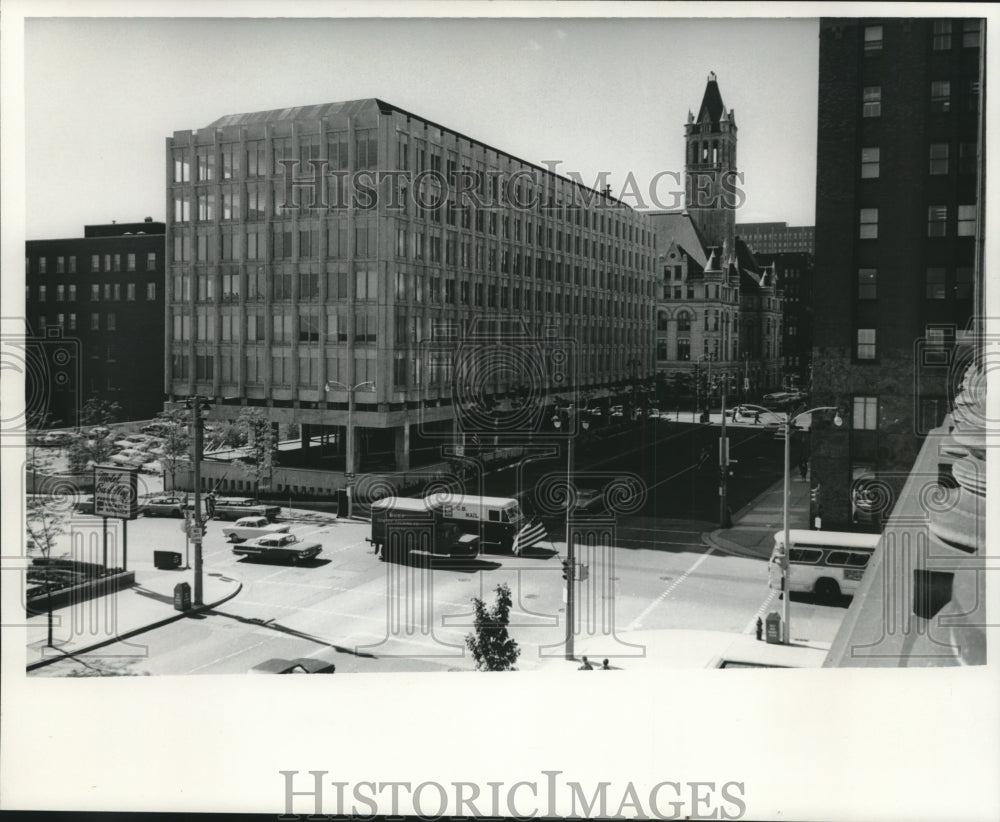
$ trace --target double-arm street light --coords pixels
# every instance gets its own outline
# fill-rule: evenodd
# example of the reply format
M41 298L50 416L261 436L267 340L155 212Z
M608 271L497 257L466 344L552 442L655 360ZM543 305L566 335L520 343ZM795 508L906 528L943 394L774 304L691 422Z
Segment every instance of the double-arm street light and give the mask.
M337 381L328 381L325 385L325 392L329 393L337 387L348 392L348 416L346 432L347 439L345 457L345 473L347 501L348 505L347 512L348 520L352 517L353 512L352 487L354 475L354 443L353 420L354 394L356 390L365 386L370 386L371 391L376 391L376 385L374 381L367 381L356 384L352 387Z
M784 636L784 644L791 644L790 617L790 533L789 510L790 474L790 447L793 426L796 420L805 415L820 411L835 411L833 423L840 428L843 422L838 408L834 406L822 406L799 412L793 416L789 411L784 426L784 437L785 441L784 456L783 530L784 538L782 556L782 583L783 601L782 616Z

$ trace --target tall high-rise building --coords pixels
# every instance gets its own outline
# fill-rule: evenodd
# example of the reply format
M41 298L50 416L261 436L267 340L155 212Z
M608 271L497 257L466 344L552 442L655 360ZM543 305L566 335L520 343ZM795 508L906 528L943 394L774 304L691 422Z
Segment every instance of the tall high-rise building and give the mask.
M349 425L349 391L359 384L351 427L364 430L364 451L387 453L398 470L410 466L411 439L435 426L446 436L454 430L462 392L485 409L504 402L541 401L585 389L596 395L633 376L652 375L653 237L648 218L614 199L378 99L225 116L199 130L175 132L166 145L168 288L165 391L174 399L197 393L216 399L215 414L235 416L243 405L257 406L274 423L300 423L305 445L309 432L341 431ZM461 344L483 331L487 318L500 355L459 363ZM564 350L552 351L556 340L567 341Z
M864 483L876 480L892 495L898 494L916 457L925 433L939 425L950 408L945 368L978 311L982 261L983 121L984 21L976 19L826 19L820 24L820 41L814 301L813 404L841 406L847 424L839 430L817 415L812 428L812 469L824 529L876 526L857 504Z

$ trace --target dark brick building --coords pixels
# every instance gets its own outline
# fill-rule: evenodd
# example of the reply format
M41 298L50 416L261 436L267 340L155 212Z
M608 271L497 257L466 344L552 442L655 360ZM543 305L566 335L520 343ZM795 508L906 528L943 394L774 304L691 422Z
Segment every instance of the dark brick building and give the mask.
M814 259L812 253L798 252L780 253L756 253L755 258L760 266L772 267L777 280L777 285L784 293L782 328L783 332L782 349L784 377L788 385L801 388L809 386L811 382L812 340L812 317L813 313L812 294L814 270Z
M789 226L784 222L761 222L759 223L736 223L736 232L757 255L787 253L795 252L812 254L815 250L815 226Z
M40 410L48 414L47 426L65 427L78 425L78 409L90 396L120 403L125 419L145 419L163 409L164 314L164 256L165 224L148 218L143 222L85 226L83 238L35 240L26 242L26 317L30 334L49 343L61 336L76 364L63 374L51 366L41 370L43 386L27 384L29 424L42 423L37 417ZM47 401L39 402L38 391L44 391Z
M984 74L984 21L973 19L871 19L822 19L820 29L816 231L814 294L813 404L839 406L846 412L844 428L836 429L817 415L812 428L812 469L825 529L844 529L862 525L855 493L865 479L878 481L890 498L897 498L927 431L940 424L948 407L948 364L978 308L981 285L982 188L983 172L982 85Z

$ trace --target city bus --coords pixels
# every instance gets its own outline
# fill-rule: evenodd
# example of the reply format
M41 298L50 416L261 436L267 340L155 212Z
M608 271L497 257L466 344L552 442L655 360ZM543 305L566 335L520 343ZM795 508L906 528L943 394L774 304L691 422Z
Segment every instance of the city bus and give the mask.
M810 592L824 598L835 598L841 595L853 595L859 585L880 538L880 534L855 533L790 529L789 588L791 592ZM782 590L781 558L784 546L784 529L775 532L774 545L769 564L769 588L776 590Z

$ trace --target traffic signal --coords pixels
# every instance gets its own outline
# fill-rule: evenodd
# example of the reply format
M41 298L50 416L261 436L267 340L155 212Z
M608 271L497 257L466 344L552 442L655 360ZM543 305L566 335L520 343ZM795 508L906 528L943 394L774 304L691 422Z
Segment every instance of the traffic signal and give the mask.
M562 568L562 576L563 580L570 580L571 569L570 564L568 560L561 560Z

